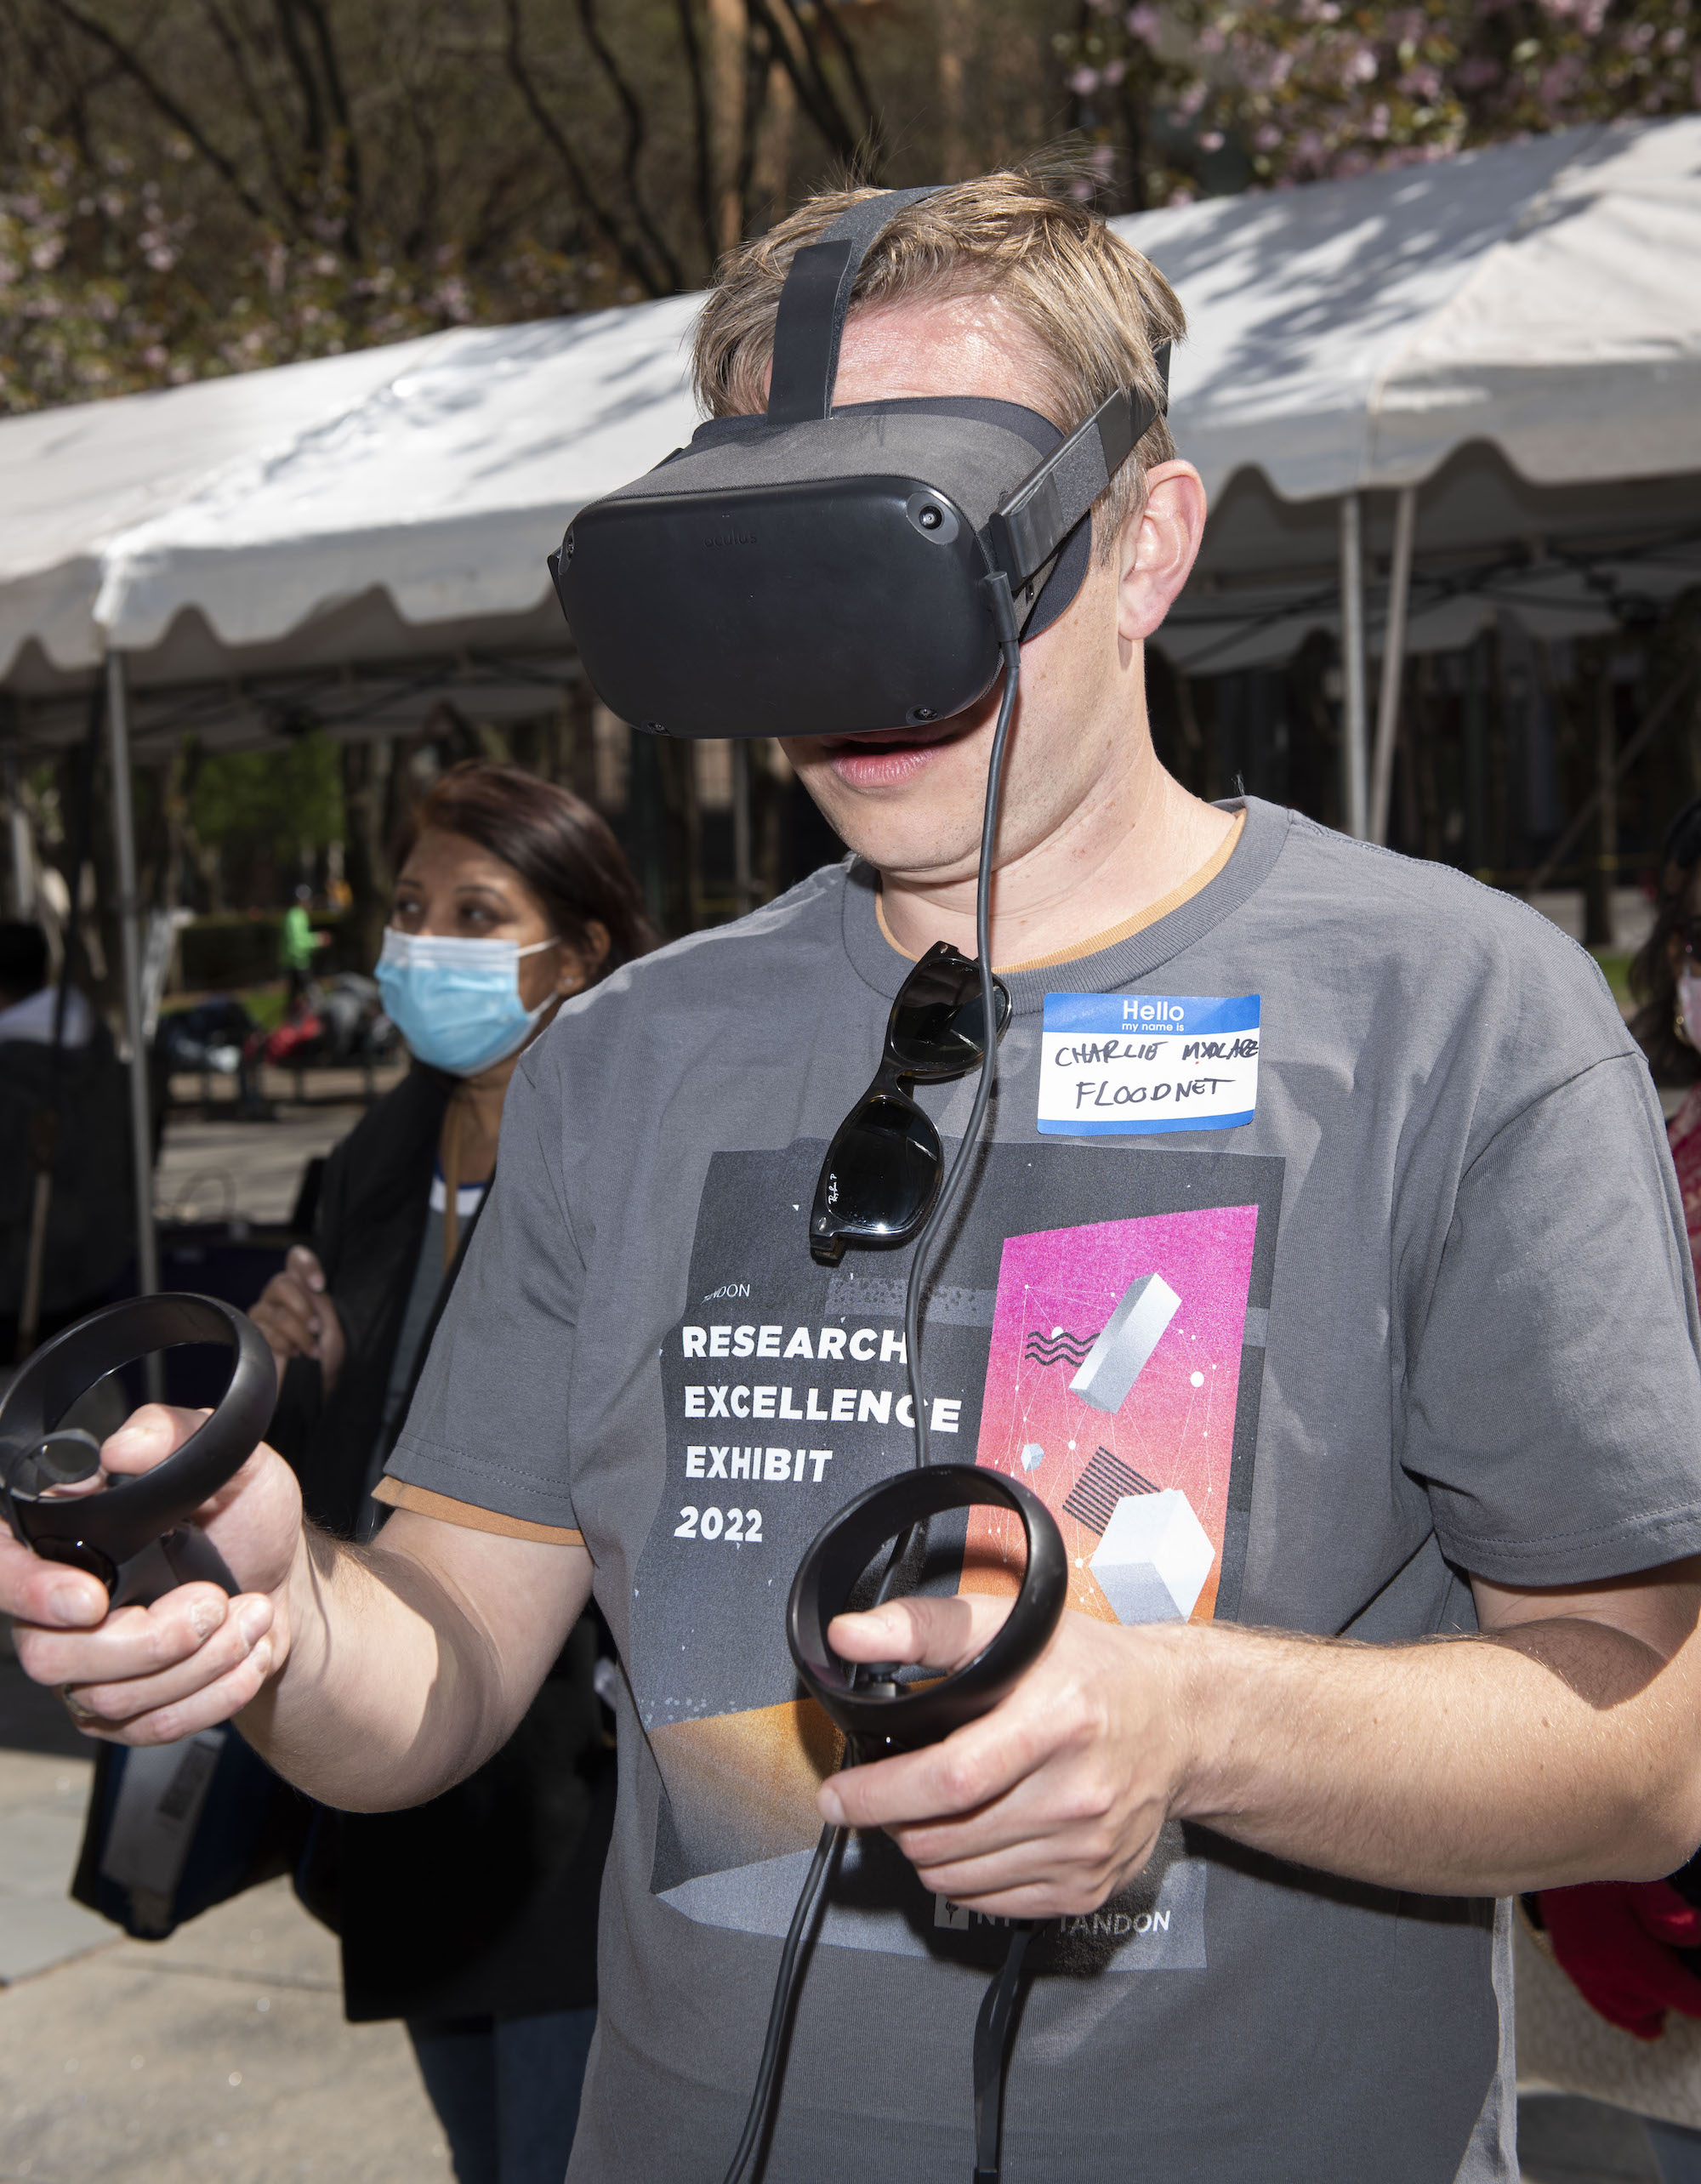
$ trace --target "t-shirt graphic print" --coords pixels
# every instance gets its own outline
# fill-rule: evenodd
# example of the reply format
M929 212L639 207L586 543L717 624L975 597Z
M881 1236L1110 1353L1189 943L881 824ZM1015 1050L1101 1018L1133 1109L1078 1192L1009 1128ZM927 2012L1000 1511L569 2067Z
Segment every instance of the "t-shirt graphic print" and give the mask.
M630 1630L634 1692L663 1780L651 1888L699 1925L782 1935L821 1826L814 1794L843 1756L838 1731L799 1686L783 1635L784 1602L802 1553L838 1507L913 1460L902 1313L908 1254L851 1250L838 1270L810 1260L805 1219L825 1145L810 1139L776 1153L714 1155L699 1204L686 1311L663 1345L668 1484L636 1570ZM1071 1565L1070 1607L1121 1624L1233 1615L1243 1556L1283 1163L1243 1154L1000 1143L983 1152L967 1216L936 1270L924 1317L924 1384L935 1460L972 1460L1018 1479L1043 1499L1061 1527ZM1052 1921L1035 1937L1036 1966L1127 1971L1203 1967L1205 1867L1175 1826L1131 1887L1089 1916ZM887 1837L873 1832L849 1843L821 1937L825 1945L995 1961L1000 1924L930 1896ZM936 1520L910 1590L1015 1593L1021 1529L1013 1516L981 1510Z

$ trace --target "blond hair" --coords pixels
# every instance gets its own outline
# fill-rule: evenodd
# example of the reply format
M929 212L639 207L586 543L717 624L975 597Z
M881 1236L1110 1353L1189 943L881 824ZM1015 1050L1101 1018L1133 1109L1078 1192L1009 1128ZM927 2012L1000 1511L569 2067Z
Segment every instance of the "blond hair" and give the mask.
M854 285L851 308L984 294L1002 302L1035 338L1050 364L1030 402L1066 432L1077 427L1118 388L1133 385L1159 401L1163 390L1155 350L1186 334L1183 309L1162 275L1087 206L1060 193L1064 177L1018 167L959 183L902 208L867 253ZM714 418L763 411L779 295L794 253L816 240L849 207L879 193L861 187L818 193L767 233L736 248L723 261L695 328L693 384L704 410ZM1129 515L1143 502L1145 469L1176 452L1161 414L1095 504L1098 555L1107 555Z

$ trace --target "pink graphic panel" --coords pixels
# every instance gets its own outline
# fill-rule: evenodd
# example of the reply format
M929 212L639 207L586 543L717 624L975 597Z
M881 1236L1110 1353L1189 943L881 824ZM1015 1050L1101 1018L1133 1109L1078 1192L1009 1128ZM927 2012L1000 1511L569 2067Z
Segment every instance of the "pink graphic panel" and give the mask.
M1246 1307L1259 1209L1250 1205L1166 1214L1012 1237L1004 1244L976 1461L1036 1491L1060 1522L1072 1564L1070 1607L1115 1621L1115 1612L1089 1567L1117 1503L1127 1496L1178 1489L1212 1545L1212 1564L1190 1612L1192 1620L1209 1620L1218 1593ZM961 1590L1008 1595L1021 1556L1018 1520L983 1509L972 1513Z

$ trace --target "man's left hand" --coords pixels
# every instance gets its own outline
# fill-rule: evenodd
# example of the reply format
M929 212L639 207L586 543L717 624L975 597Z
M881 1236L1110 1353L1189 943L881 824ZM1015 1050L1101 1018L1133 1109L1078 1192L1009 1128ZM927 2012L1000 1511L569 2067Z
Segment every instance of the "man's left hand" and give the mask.
M823 1785L817 1801L824 1818L856 1827L881 1827L891 1834L928 1889L987 1914L1037 1920L1094 1910L1141 1870L1151 1856L1182 1776L1177 1719L1175 1635L1162 1629L1126 1629L1067 1611L1045 1652L1006 1698L986 1715L925 1749L845 1771ZM844 1660L916 1664L949 1672L979 1653L1008 1612L1008 1603L974 1595L942 1599L913 1597L833 1621L828 1641Z

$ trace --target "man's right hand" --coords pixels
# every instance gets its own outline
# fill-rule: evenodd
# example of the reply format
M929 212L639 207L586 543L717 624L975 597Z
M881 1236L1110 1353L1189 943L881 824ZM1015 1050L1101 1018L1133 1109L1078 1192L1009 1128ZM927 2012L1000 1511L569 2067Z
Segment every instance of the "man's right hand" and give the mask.
M316 1358L320 1365L327 1396L335 1386L345 1355L345 1341L337 1310L327 1288L323 1271L314 1252L299 1244L289 1250L284 1269L270 1279L250 1312L274 1353L280 1384L291 1356Z
M177 1587L146 1609L131 1607L109 1612L106 1590L94 1578L40 1558L0 1529L0 1607L15 1618L14 1641L20 1661L31 1679L65 1693L78 1726L90 1734L139 1746L170 1742L230 1718L248 1704L287 1656L292 1638L287 1587L304 1542L299 1493L293 1472L263 1443L230 1481L194 1515L243 1589L234 1599L210 1583ZM145 1472L166 1459L200 1424L204 1414L148 1404L103 1445L102 1466L113 1475Z

